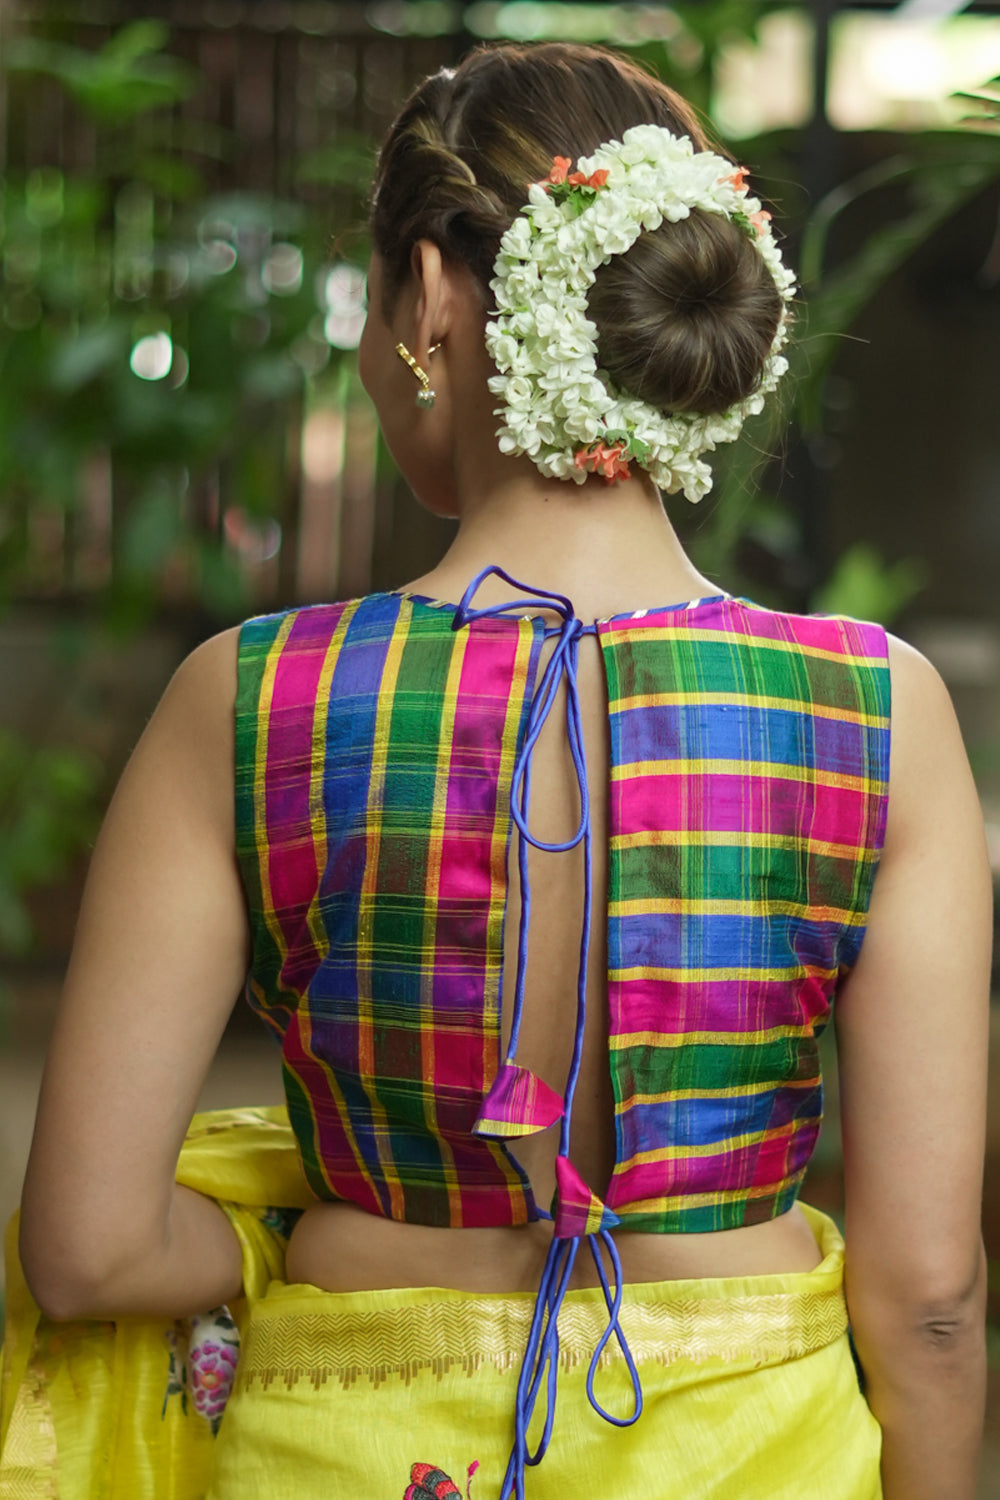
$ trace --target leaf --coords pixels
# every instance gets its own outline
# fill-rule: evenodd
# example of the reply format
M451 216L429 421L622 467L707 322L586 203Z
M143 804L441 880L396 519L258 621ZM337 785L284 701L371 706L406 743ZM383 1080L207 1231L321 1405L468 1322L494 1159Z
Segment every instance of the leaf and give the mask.
M841 614L889 625L923 589L928 571L922 560L906 557L889 566L871 545L860 541L848 549L840 558L831 576L812 598L811 607L819 613Z
M715 4L693 3L675 3L672 8L687 30L713 52L725 45L739 39L757 41L759 22L769 12L788 8L785 0L715 0Z
M959 91L951 96L954 101L973 105L973 112L963 116L960 123L971 129L983 129L997 131L1000 127L1000 76L991 79L977 90L971 91Z
M904 156L896 155L876 164L844 184L840 184L824 196L812 211L804 228L799 255L799 279L805 287L821 281L830 231L843 212L868 193L911 176L914 170L914 161Z
M40 72L57 80L91 115L114 123L187 98L196 86L197 74L183 62L158 51L170 34L160 22L151 20L134 22L113 35L101 50L95 51L32 37L14 39L7 49L6 65L10 70Z
M167 44L170 34L169 26L160 19L146 18L125 25L108 40L103 49L103 57L126 66L144 55L161 51Z

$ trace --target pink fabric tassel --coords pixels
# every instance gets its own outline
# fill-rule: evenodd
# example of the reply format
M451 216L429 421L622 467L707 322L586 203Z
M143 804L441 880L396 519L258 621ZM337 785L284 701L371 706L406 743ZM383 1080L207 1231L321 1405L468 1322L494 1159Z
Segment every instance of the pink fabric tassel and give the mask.
M512 1063L505 1063L500 1069L486 1095L473 1129L474 1134L506 1138L530 1135L548 1128L561 1118L564 1112L563 1098L529 1070Z

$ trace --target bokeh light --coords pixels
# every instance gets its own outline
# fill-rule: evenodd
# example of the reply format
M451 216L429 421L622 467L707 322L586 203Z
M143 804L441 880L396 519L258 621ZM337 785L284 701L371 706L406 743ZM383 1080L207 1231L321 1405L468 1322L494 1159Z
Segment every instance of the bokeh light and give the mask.
M163 379L170 373L174 360L174 349L173 342L169 334L163 331L141 337L134 345L130 357L130 365L133 372L142 379L148 381L155 381Z
M366 316L365 274L360 268L344 263L331 269L324 278L323 297L327 310L324 322L325 336L331 345L343 349L354 349L359 344Z

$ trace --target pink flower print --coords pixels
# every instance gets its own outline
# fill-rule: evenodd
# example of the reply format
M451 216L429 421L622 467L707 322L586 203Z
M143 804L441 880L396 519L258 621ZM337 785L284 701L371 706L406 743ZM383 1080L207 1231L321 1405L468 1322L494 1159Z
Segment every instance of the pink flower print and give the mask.
M192 1317L187 1360L188 1388L196 1411L210 1424L214 1435L217 1431L235 1379L240 1343L238 1329L227 1308L223 1306L209 1313Z

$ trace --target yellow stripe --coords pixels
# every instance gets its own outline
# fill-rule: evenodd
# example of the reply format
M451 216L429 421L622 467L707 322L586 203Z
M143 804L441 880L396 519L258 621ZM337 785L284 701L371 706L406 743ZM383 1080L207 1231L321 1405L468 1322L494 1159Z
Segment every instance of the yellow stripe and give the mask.
M381 824L391 718L400 664L412 611L412 602L403 600L386 655L376 709L366 822L366 856L358 913L357 966L358 995L357 999L359 1074L372 1108L375 1144L390 1196L391 1217L403 1218L403 1196L401 1183L392 1157L387 1116L378 1100L374 1079L374 1014L372 990L372 947L375 893L377 887Z
M427 850L428 860L424 901L425 916L422 949L425 954L434 951L436 933L449 779L460 678L469 636L466 630L455 635L444 691ZM424 1115L429 1134L438 1142L448 1192L451 1227L463 1227L461 1194L452 1148L440 1133L437 1124L436 1097L432 1081L435 1075L435 1033L433 1000L434 968L426 963L421 969L421 1014L420 1037L422 1065Z
M869 657L846 652L831 651L794 640L781 640L755 635L744 635L727 631L694 629L689 627L623 626L609 625L601 634L609 645L625 641L644 642L665 642L689 640L700 642L718 642L731 647L743 645L753 649L767 649L873 669L886 669L887 662L885 657Z
M816 1124L815 1119L805 1120L793 1120L784 1125L771 1128L763 1132L749 1132L729 1137L713 1143L684 1146L670 1146L639 1152L618 1164L622 1171L632 1167L670 1161L703 1159L726 1154L756 1144L762 1144L780 1138L791 1138L808 1124Z
M287 956L287 949L280 924L275 913L269 871L269 847L267 827L266 778L270 720L278 662L296 618L296 614L289 614L282 621L267 655L261 682L257 713L258 729L255 750L254 775L254 832L261 886L263 912L267 928L281 956L282 964Z
M609 712L616 712L653 707L684 706L741 705L754 708L783 710L883 729L890 726L890 718L847 709L838 706L741 692L734 690L723 692L695 692L657 693L630 695L609 701Z
M838 973L838 966L829 967L817 965L800 964L786 967L760 968L743 967L721 968L678 968L651 966L635 966L608 970L608 982L626 982L643 979L647 980L693 984L729 980L763 982L784 982L806 978L832 978Z
M695 847L727 847L776 849L855 860L873 860L876 856L874 851L867 847L820 840L803 836L732 830L641 830L632 833L613 835L609 838L609 847L613 850L660 846Z
M608 1038L609 1050L616 1051L638 1046L650 1046L667 1049L703 1044L729 1047L761 1044L787 1038L800 1038L813 1033L812 1023L804 1023L798 1026L786 1025L742 1032L728 1031L689 1031L670 1033L648 1030L614 1034Z
M819 1074L812 1077L783 1080L769 1080L740 1087L710 1088L680 1088L651 1093L636 1092L616 1102L615 1112L624 1116L633 1105L643 1106L663 1103L735 1099L771 1093L777 1089L800 1088L804 1090L816 1087L821 1082Z
M742 778L761 777L850 790L876 795L886 791L886 784L873 778L846 775L803 766L769 762L756 762L726 759L695 758L638 761L612 768L610 778L614 783L653 775L697 776L702 775L734 775Z
M631 898L608 903L608 911L610 916L671 915L700 916L728 915L749 916L792 916L814 921L829 921L847 925L865 925L866 915L838 908L777 900L745 900L666 897L662 898Z
M627 1216L643 1213L664 1213L679 1209L709 1207L740 1201L774 1197L801 1181L807 1169L803 1168L782 1180L780 1184L760 1185L702 1194L677 1194L638 1200L617 1206L615 1211ZM620 1168L616 1167L613 1178L619 1174Z
M589 1234L599 1232L604 1215L604 1205L599 1202L592 1205L587 1213L585 1223L585 1233Z

